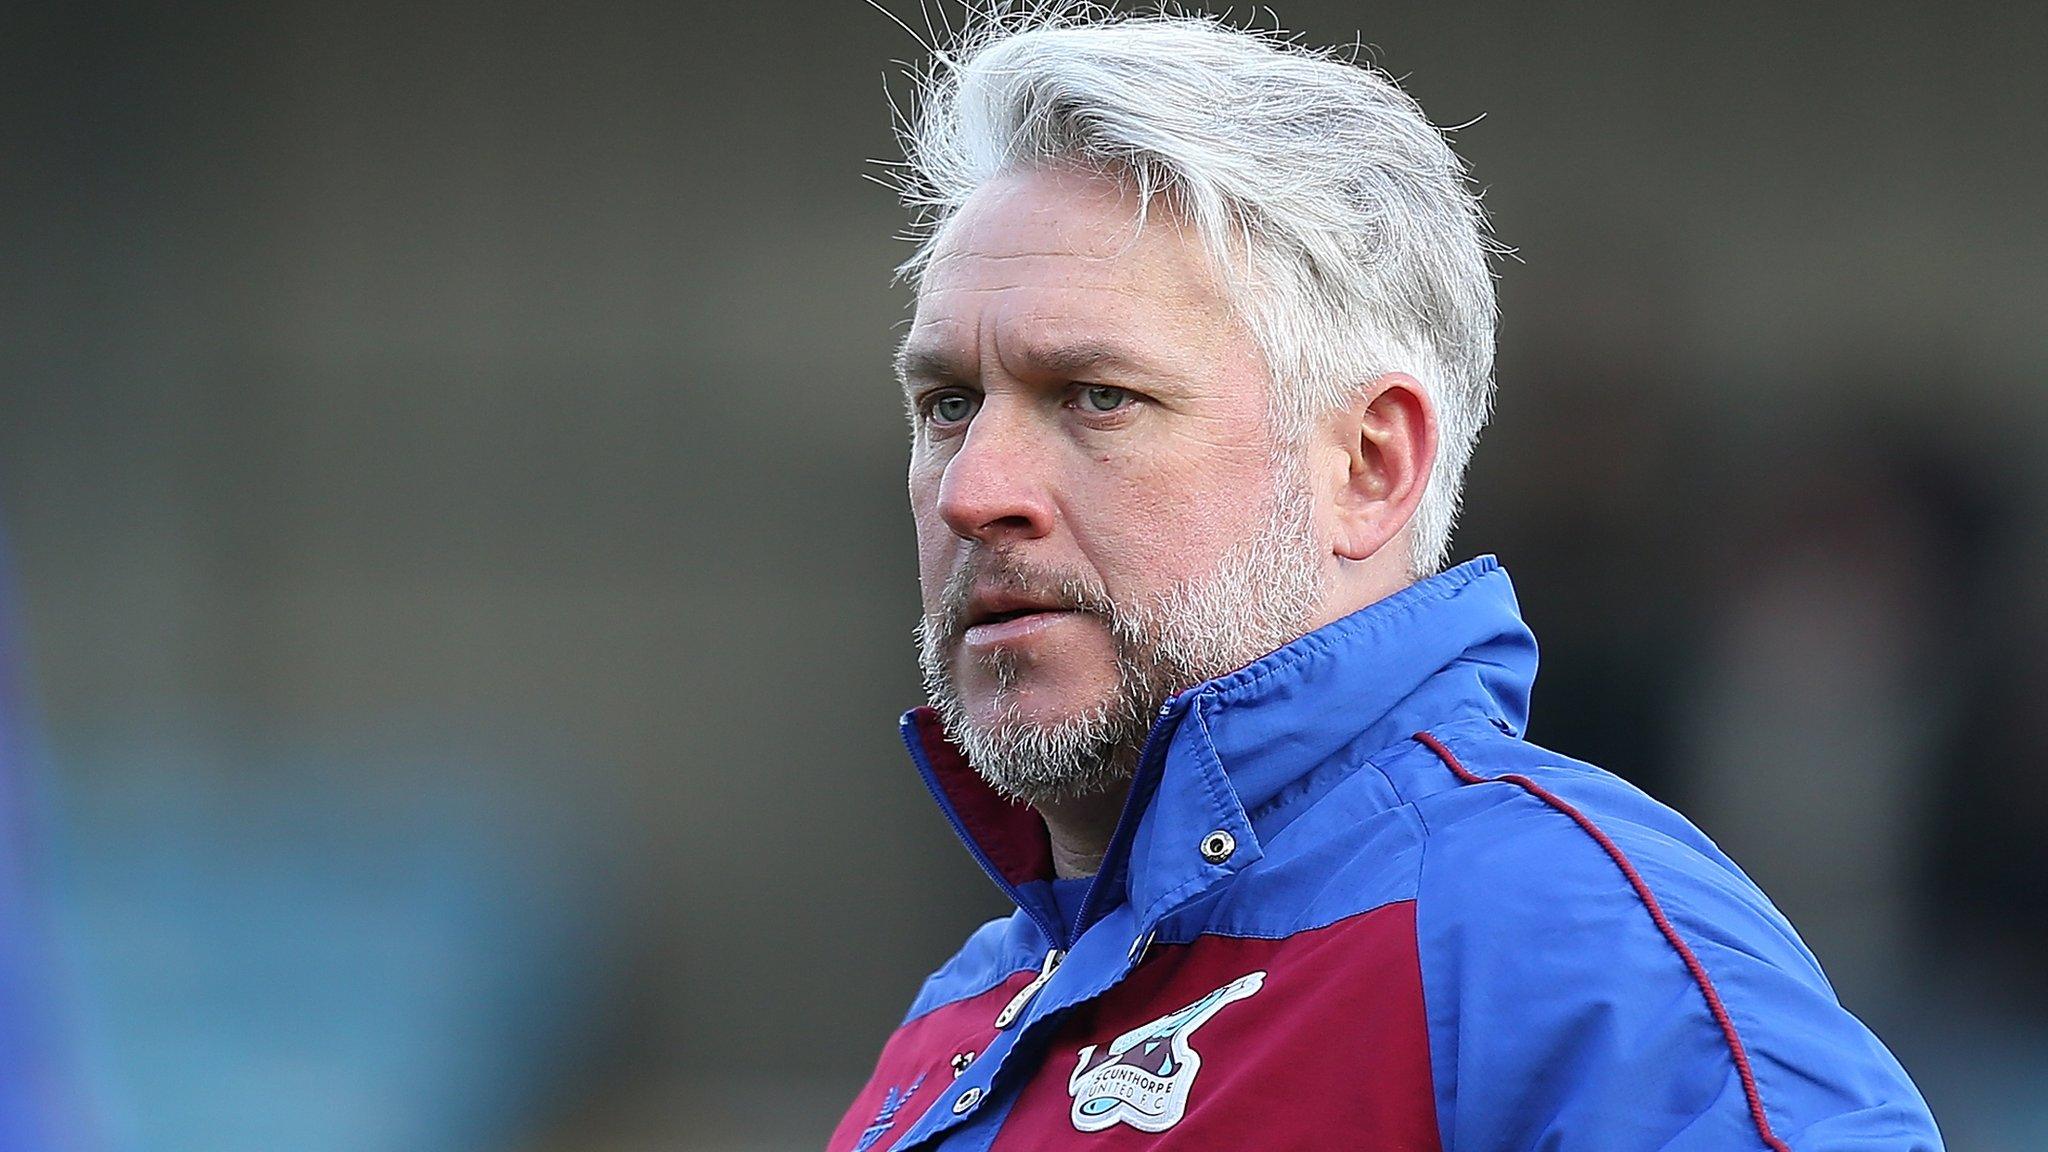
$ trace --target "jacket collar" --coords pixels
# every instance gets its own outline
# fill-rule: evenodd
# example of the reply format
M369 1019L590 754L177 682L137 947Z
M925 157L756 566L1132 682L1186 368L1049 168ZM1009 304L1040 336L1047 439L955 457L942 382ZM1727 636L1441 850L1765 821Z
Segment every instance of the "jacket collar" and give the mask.
M1059 947L1123 896L1147 926L1264 855L1260 839L1284 823L1284 800L1326 765L1352 763L1419 730L1466 717L1486 717L1517 736L1525 727L1536 662L1535 640L1521 620L1509 577L1492 556L1482 556L1417 583L1292 642L1243 668L1180 693L1165 705L1150 737L1115 837L1076 925L1056 924L1050 910L1051 859L1044 825L1033 809L998 797L959 756L931 709L914 709L902 718L904 739L939 805L983 868ZM1222 861L1200 849L1218 831L1235 846Z

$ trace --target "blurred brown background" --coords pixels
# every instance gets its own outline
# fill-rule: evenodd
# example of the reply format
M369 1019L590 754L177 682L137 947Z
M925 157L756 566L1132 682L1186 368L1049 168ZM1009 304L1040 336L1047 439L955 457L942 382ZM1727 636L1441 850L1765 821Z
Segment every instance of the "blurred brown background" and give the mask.
M910 299L889 281L903 215L862 173L893 153L883 79L919 48L878 12L852 1L787 4L15 4L0 20L0 531L8 537L27 706L13 831L31 850L54 1055L73 1147L198 1152L816 1148L922 976L1001 901L950 838L895 741L894 714L918 699L910 636L916 600L899 408L887 361ZM1957 1150L2048 1148L2048 786L2037 719L2048 700L2048 431L2043 23L2029 4L1349 4L1293 0L1278 15L1311 43L1365 42L1373 58L1457 133L1505 241L1499 414L1476 459L1457 555L1500 553L1546 652L1532 737L1605 764L1684 808L1778 897L1859 1012L1916 1074Z

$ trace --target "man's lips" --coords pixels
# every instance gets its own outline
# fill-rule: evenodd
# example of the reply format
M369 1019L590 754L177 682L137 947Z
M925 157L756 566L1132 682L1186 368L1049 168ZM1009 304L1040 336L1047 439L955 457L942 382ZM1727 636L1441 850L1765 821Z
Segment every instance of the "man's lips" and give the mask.
M1022 641L1058 624L1067 619L1081 614L1075 610L1052 607L1043 607L989 615L980 622L970 625L963 634L963 642L970 648L985 648Z
M982 586L975 589L967 599L964 613L966 622L969 627L999 622L1011 618L1032 614L1064 610L1072 606L1053 597L1019 590L1008 590L997 587Z

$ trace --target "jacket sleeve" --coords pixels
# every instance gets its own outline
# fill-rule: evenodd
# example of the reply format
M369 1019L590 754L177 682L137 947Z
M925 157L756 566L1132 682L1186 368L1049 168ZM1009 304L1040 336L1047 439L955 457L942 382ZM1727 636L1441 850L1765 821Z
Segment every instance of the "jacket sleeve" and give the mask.
M1447 797L1424 857L1416 915L1440 1130L1444 1152L1790 1149L1807 1152L1935 1152L1942 1146L1927 1107L1899 1064L1866 1027L1840 1005L1810 953L1765 896L1692 827L1610 776L1557 769L1545 797L1505 779L1467 785ZM1628 816L1595 823L1584 811L1619 807ZM1594 801L1582 807L1565 798L1575 792Z

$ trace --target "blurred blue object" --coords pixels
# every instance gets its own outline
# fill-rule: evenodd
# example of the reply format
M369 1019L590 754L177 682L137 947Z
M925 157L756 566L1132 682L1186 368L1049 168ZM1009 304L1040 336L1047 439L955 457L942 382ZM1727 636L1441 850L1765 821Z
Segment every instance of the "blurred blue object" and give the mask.
M585 1058L605 970L600 847L584 834L589 802L551 798L513 752L416 750L390 740L333 747L149 725L66 748L67 922L83 967L90 1069L117 1147L145 1152L432 1152L513 1147L544 1123Z
M76 1096L63 1059L59 1021L53 1007L53 980L40 865L47 842L41 771L22 683L18 621L15 616L11 566L4 537L0 537L0 1150L32 1152L83 1147Z

